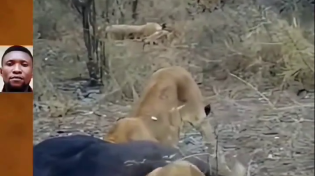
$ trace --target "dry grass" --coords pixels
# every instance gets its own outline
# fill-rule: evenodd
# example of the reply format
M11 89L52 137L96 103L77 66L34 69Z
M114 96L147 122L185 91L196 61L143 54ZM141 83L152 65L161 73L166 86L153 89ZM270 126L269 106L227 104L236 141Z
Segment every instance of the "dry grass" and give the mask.
M120 98L133 99L135 92L139 92L143 79L159 68L170 65L181 65L189 69L197 70L193 75L220 79L226 79L230 73L234 74L249 82L256 81L252 84L259 86L271 85L275 87L287 88L293 82L299 82L308 88L314 88L314 45L310 39L315 37L313 33L304 34L312 30L303 28L300 24L299 19L294 16L290 19L292 23L282 18L271 9L251 3L226 5L223 9L212 13L196 15L194 20L190 20L185 10L185 2L177 0L164 0L158 3L154 1L154 8L149 11L144 9L149 5L141 2L140 19L147 21L172 22L176 28L181 30L184 34L176 46L168 47L151 47L143 51L140 43L125 42L120 46L107 42L106 51L110 64L111 71L110 80L106 80L106 92L116 92L115 99ZM86 69L82 67L85 55L80 23L74 13L65 12L68 7L58 1L52 3L45 3L38 6L36 13L45 15L34 16L38 26L38 30L41 34L43 39L35 41L35 46L40 52L35 51L42 63L48 52L47 45L55 52L59 50L55 60L67 65L71 64L71 68L65 68L64 78L75 77L86 74ZM53 10L47 6L56 7L58 2L60 7ZM79 63L76 59L77 54L82 58ZM99 18L98 24L103 23L104 19ZM169 20L170 15L177 20ZM49 9L41 11L44 6ZM50 20L46 20L45 16L49 16ZM97 1L100 5L104 1ZM128 23L131 19L124 19ZM78 68L76 64L81 64ZM59 14L63 17L58 18Z

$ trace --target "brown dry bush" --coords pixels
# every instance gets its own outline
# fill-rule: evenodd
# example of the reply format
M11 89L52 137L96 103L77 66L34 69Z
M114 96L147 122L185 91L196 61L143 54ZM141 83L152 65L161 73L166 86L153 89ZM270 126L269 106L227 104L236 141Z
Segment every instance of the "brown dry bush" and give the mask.
M243 1L227 3L223 8L211 13L205 13L189 15L186 10L194 8L187 6L187 1L175 0L162 0L158 1L140 1L138 8L138 21L133 21L131 17L131 7L127 4L120 7L124 16L118 13L114 16L110 16L112 25L120 22L140 24L147 22L167 22L173 25L177 30L181 30L183 34L177 43L171 46L151 46L143 50L140 43L125 42L121 44L106 41L106 54L110 67L110 75L105 82L104 94L114 95L114 99L125 98L134 99L141 88L145 78L159 68L170 65L180 65L186 67L198 78L203 77L204 81L210 78L224 80L228 78L231 73L259 87L286 88L293 82L299 82L304 86L313 89L314 85L314 46L313 41L314 33L310 26L311 21L303 22L298 14L301 9L293 9L291 14L284 17L277 12L277 8L269 8L260 3L249 1ZM85 66L86 54L82 37L82 27L77 15L70 7L68 1L40 2L35 1L34 23L37 27L36 32L41 32L41 39L35 39L35 54L38 58L38 63L36 67L36 80L44 80L36 82L35 87L46 85L56 79L61 80L82 75L86 77L87 72ZM105 7L105 0L97 0L98 25L105 25L105 19L101 17ZM40 66L48 64L45 60L50 53L49 60L54 60L56 66L60 73L53 75L54 69ZM118 11L119 7L113 3L112 7ZM53 88L50 92L57 92Z

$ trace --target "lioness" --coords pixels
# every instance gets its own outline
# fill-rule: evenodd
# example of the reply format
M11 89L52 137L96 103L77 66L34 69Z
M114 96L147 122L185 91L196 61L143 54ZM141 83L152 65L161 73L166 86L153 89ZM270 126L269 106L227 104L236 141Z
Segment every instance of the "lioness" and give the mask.
M187 161L178 160L163 167L160 167L154 170L146 176L205 176L205 174L200 171L195 165Z
M210 124L207 117L211 110L210 104L204 106L201 91L190 73L184 68L177 66L171 66L173 67L162 68L152 74L147 83L139 99L134 106L130 115L131 117L135 117L143 119L151 119L152 116L156 117L158 121L165 118L166 115L172 107L178 107L184 105L180 110L179 108L180 115L176 119L172 119L173 123L178 125L178 128L182 128L183 123L188 123L200 131L207 144L212 144L212 147L215 149L216 140L213 129ZM162 133L162 130L157 127L149 126L151 130L152 134L157 134Z
M102 35L102 37L105 31L105 38L111 39L114 40L120 40L131 39L131 38L135 39L139 39L150 36L151 35L157 31L162 30L165 25L165 24L159 25L161 24L150 22L145 23L147 24L141 25L131 25L125 24L111 25L106 27L104 32L103 26L98 27L98 35Z
M246 174L246 168L238 161L237 160L233 167L230 171L229 168L221 170L220 169L217 173L212 171L211 173L207 172L207 173L202 172L196 165L188 161L184 160L178 160L166 165L162 167L158 167L148 174L146 175L149 176L208 176L212 175L231 176L245 176ZM226 166L225 164L221 163L219 163L219 168Z
M178 160L165 165L167 166L159 167L157 168L148 174L146 175L149 176L202 176L215 175L216 173L212 171L212 173L205 173L200 170L196 165L191 162L184 160ZM237 161L232 169L233 170L226 170L218 172L218 175L227 176L245 176L246 174L246 169L241 163ZM224 165L226 164L219 163L219 165Z
M164 30L161 30L157 31L151 35L143 39L142 40L142 41L144 44L143 48L146 45L151 45L151 44L155 45L162 44L167 45L171 45L175 40L179 38L179 33L176 31L171 31L171 32Z
M134 127L137 127L136 131L149 131L152 139L175 147L179 140L179 135L184 123L188 123L197 129L202 135L207 144L211 144L212 148L216 149L216 140L213 129L206 117L210 113L211 109L210 104L204 106L200 89L189 72L183 68L178 66L174 66L160 69L154 73L152 75L148 81L139 100L135 104L129 117L138 118L139 120L129 119L118 122L107 135L104 139L114 142L120 142L122 138L131 140L140 137L134 137L132 133L126 129L131 129L135 131ZM179 108L174 108L179 111L178 115L174 115L173 107L181 107ZM214 153L215 150L210 152ZM125 142L129 141L123 140Z
M173 108L167 112L159 119L153 115L150 119L145 116L142 116L137 118L133 117L129 117L121 119L117 121L106 135L104 139L107 141L114 143L126 143L130 141L143 140L158 142L164 145L177 148L177 146L179 139L180 125L180 121L175 121L180 118L179 110L185 106L179 106L181 107ZM159 131L158 134L154 132Z

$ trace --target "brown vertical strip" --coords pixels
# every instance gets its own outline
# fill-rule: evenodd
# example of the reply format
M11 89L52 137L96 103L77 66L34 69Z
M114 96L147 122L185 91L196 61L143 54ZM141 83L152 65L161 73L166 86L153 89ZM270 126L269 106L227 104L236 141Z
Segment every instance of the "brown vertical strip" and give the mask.
M0 142L1 140L0 149L0 171L1 175L10 176L33 176L33 93L1 93L0 96Z
M0 45L33 45L33 0L1 0L0 13Z

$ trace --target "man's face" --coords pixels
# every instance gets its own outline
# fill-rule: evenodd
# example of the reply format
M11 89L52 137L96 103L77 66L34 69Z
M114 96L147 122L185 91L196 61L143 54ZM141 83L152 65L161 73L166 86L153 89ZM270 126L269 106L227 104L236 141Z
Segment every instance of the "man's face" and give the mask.
M13 51L6 54L2 61L3 65L1 69L0 70L1 75L5 84L9 84L11 87L18 88L29 84L33 76L33 62L31 57L26 53L19 51Z

